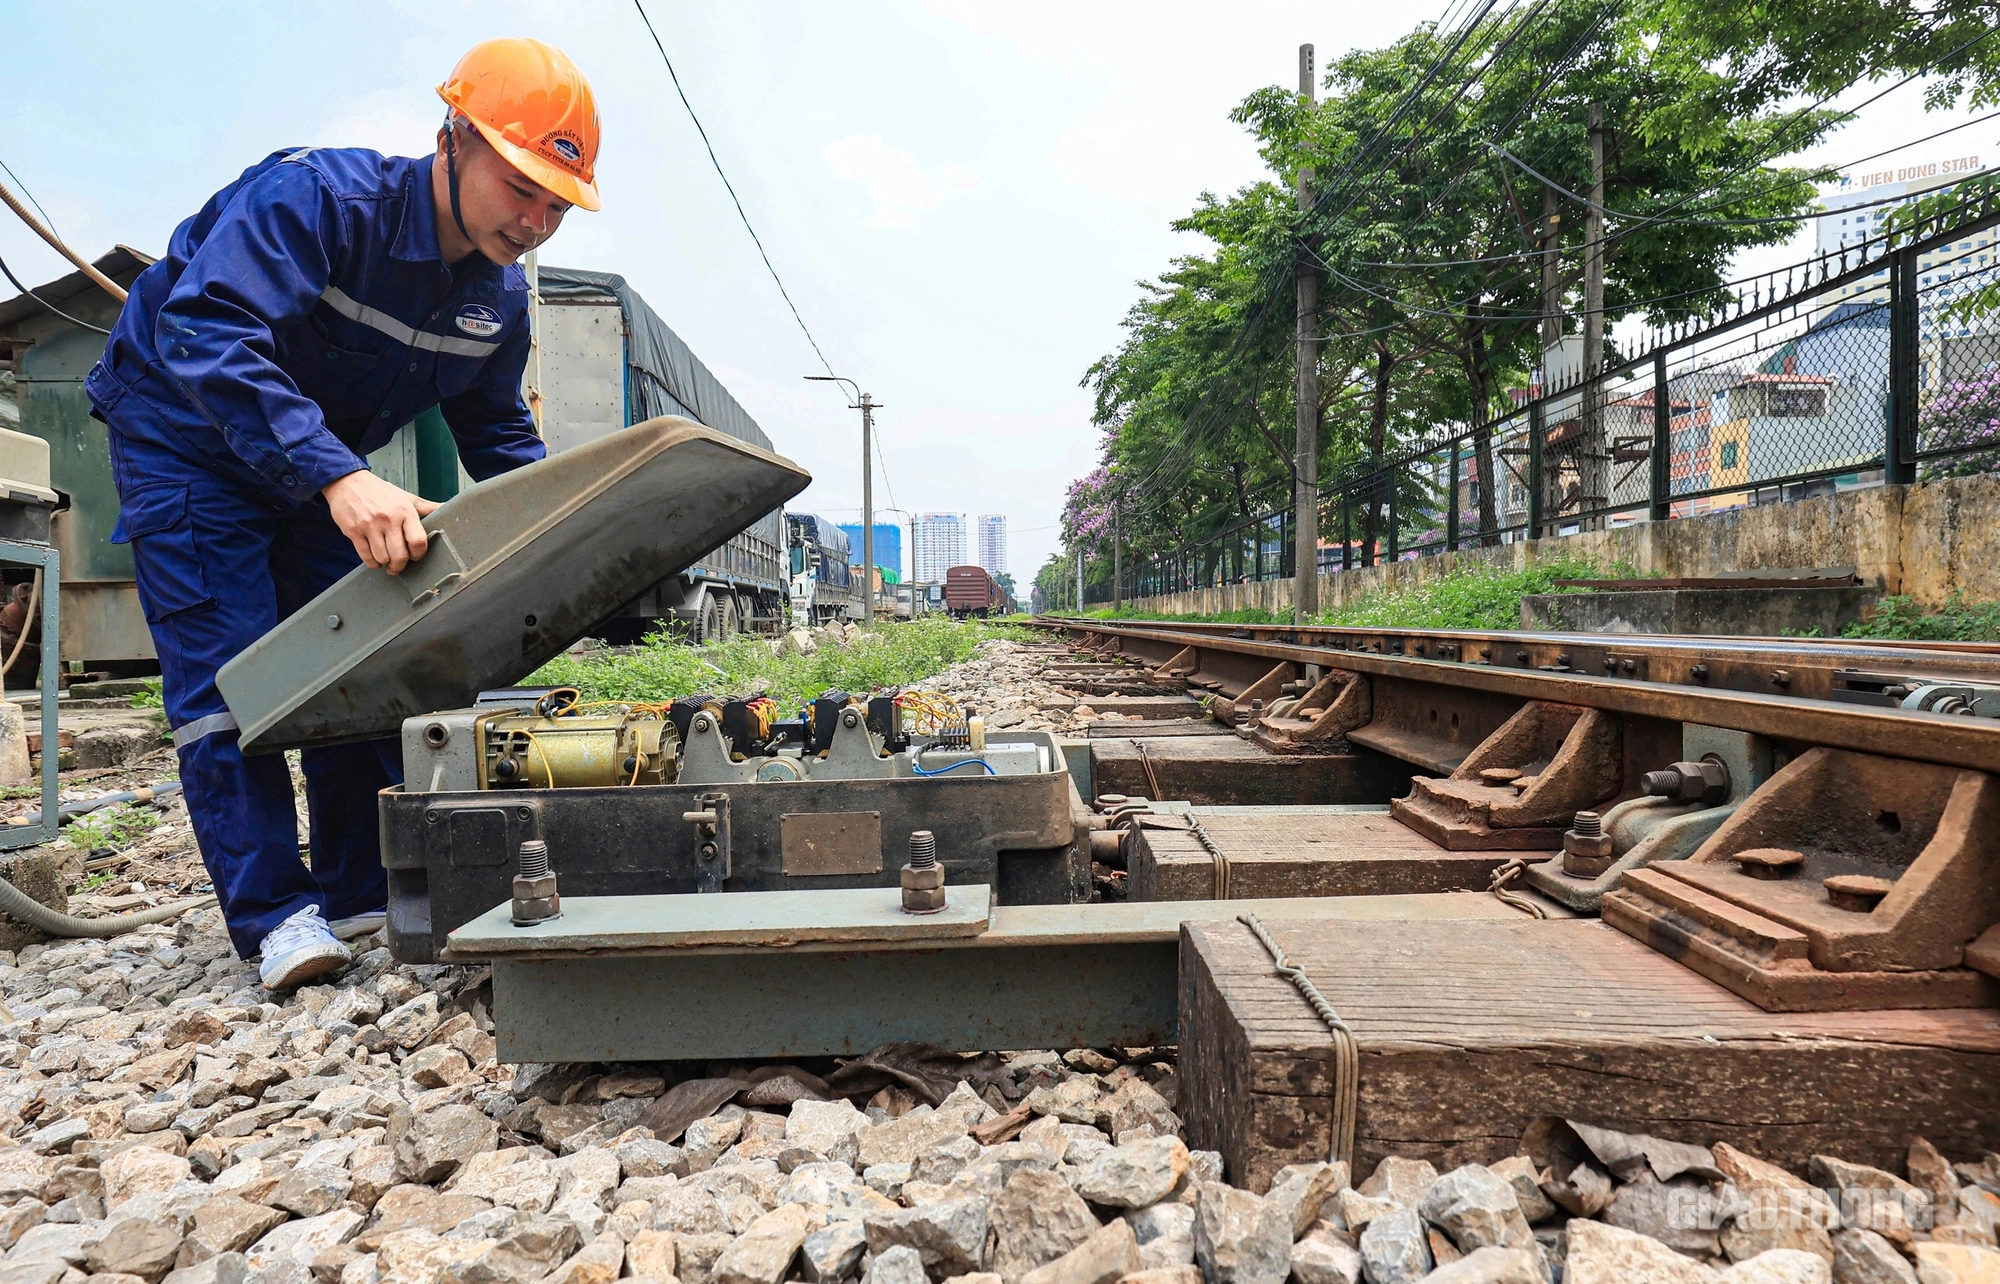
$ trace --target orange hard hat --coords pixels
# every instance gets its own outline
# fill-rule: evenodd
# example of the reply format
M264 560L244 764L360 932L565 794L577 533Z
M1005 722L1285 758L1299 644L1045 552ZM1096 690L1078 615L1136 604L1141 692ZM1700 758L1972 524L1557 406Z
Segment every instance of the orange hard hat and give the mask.
M468 119L495 150L526 177L572 204L594 212L601 207L593 175L599 140L599 121L590 85L568 56L557 48L532 38L499 38L480 43L464 54L437 92L444 101Z

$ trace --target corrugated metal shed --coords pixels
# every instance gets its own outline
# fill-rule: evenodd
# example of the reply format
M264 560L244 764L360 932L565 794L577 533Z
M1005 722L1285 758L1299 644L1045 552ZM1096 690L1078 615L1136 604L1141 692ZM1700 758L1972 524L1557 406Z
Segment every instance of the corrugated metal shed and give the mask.
M133 584L133 564L128 546L109 543L119 506L111 475L106 425L91 417L83 381L104 350L105 337L53 314L49 305L90 324L110 329L122 306L79 270L0 303L0 350L12 350L22 430L49 441L52 485L70 497L70 509L56 515L53 537L62 558L62 649L64 658L117 665L151 661L154 651ZM154 259L122 244L94 261L94 267L127 287Z

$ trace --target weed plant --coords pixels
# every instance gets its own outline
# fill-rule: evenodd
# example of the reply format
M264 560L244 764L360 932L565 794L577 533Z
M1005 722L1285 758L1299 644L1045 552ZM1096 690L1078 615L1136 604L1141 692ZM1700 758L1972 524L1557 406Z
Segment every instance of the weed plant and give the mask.
M1586 593L1588 588L1556 586L1556 580L1601 578L1605 572L1588 559L1565 557L1535 562L1520 569L1476 567L1456 570L1419 587L1380 589L1318 616L1320 624L1366 628L1458 629L1521 629L1521 600L1526 595ZM1622 567L1613 569L1612 578L1631 578Z
M121 850L134 844L161 823L160 814L151 807L135 806L115 806L78 818L63 828L62 838L72 846L88 852L103 850Z
M1591 592L1583 587L1556 587L1556 580L1601 578L1608 574L1597 563L1584 558L1564 557L1539 561L1521 569L1473 567L1453 571L1419 587L1379 589L1314 618L1317 623L1339 627L1438 629L1520 629L1521 598L1531 594ZM1291 624L1290 612L1276 613L1257 607L1215 614L1178 616L1152 612L1122 612L1122 619L1192 620L1240 624ZM1607 572L1611 578L1639 578L1635 569L1620 563ZM1111 618L1109 608L1087 612L1092 618Z
M1015 626L934 616L915 621L875 625L844 645L821 645L812 655L802 655L757 636L743 636L701 648L656 633L634 648L559 656L526 680L528 686L577 686L584 701L660 702L688 694L745 695L764 691L776 699L787 715L829 688L864 694L879 687L914 685L972 656L980 643L995 638L1031 641L1036 635Z
M2000 602L1969 603L1960 590L1954 590L1941 608L1935 611L1922 610L1907 596L1892 596L1882 599L1866 619L1846 625L1841 636L1858 639L2000 642Z

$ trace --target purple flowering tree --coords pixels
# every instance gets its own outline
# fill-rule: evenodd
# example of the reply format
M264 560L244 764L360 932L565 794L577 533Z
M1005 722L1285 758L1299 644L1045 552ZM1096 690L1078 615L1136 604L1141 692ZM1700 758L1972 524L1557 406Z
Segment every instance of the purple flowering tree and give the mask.
M1111 521L1110 473L1107 467L1101 466L1070 485L1062 515L1062 524L1065 542L1072 546L1081 545L1094 554L1102 548L1108 549Z
M1950 456L1925 465L1925 476L1965 475L2000 470L2000 363L1950 382L1922 408L1919 427L1919 450L1926 454L1950 451Z

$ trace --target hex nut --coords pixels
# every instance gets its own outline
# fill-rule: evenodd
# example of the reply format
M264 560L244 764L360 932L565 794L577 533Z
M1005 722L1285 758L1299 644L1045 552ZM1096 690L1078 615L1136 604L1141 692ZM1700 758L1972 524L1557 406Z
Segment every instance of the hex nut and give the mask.
M1616 863L1617 857L1608 852L1600 857L1582 855L1566 851L1563 857L1563 871L1569 876L1583 878L1595 878L1601 876Z
M522 900L518 899L513 902L511 919L515 925L526 925L560 917L560 899L556 895L551 897Z
M906 864L901 871L902 907L905 913L924 914L935 913L946 908L946 891L944 885L944 870L942 864L919 870Z
M1566 857L1575 857L1592 860L1610 858L1613 852L1613 841L1611 835L1583 836L1572 828L1563 834L1563 850Z
M946 908L947 902L945 888L939 887L932 889L913 889L905 888L903 892L903 910L907 913L926 914L938 912Z
M512 881L513 898L517 901L551 898L557 896L557 877L551 873L535 878L527 878L516 876Z
M1681 796L1690 800L1719 801L1726 795L1730 782L1728 769L1719 762L1705 760L1697 762L1681 762L1673 765L1682 778Z

